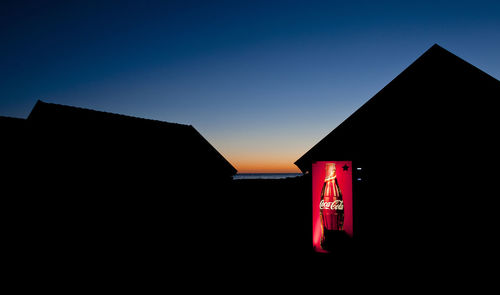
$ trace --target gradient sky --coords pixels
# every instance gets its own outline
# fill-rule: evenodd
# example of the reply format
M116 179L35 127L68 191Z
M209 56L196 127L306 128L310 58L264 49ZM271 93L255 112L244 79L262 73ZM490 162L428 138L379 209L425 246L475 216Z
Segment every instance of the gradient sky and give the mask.
M295 161L394 78L433 44L437 43L496 78L500 79L500 1L415 1L411 4L404 1L93 1L0 1L0 115L25 118L38 99L46 101L147 118L192 125L241 172L298 172Z

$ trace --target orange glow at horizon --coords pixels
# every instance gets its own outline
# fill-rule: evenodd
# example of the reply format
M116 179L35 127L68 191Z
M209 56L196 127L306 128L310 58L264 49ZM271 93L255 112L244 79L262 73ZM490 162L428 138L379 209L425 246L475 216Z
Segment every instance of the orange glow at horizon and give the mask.
M234 159L228 158L229 162L237 169L238 173L301 173L297 166L293 164L294 160L289 159L275 158L276 159L262 158L257 159L253 158L242 158Z
M303 140L308 136L312 136L310 131L304 129L301 125L296 126L288 124L279 133L274 130L266 129L258 131L254 130L243 132L236 130L229 132L222 137L216 138L212 138L216 148L233 166L240 173L302 173L294 163L307 151L311 148L309 142L314 142L316 138L309 140ZM295 133L291 135L288 128L294 128Z

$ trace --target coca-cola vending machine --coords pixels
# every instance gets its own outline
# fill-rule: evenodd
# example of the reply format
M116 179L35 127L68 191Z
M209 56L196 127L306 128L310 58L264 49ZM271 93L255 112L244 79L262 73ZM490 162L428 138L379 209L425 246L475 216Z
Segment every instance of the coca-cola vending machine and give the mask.
M352 161L318 161L313 163L312 168L312 185L313 217L313 246L316 252L327 252L335 247L335 243L340 241L344 237L353 237L353 203L352 199L353 191L353 183L352 176L353 172Z

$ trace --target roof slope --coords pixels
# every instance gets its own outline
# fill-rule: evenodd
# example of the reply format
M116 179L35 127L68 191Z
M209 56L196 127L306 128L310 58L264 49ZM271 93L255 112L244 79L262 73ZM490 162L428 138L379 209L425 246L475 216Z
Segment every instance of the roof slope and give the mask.
M34 107L27 119L28 124L53 135L54 130L60 138L83 137L88 141L104 142L108 145L119 145L120 149L139 150L145 153L157 153L170 164L164 169L178 169L181 164L197 161L201 164L206 165L211 169L220 171L225 174L234 175L236 170L193 126L147 119L75 107L44 102L39 100Z
M496 116L491 113L493 106L500 97L500 82L482 71L439 46L435 44L393 80L294 163L304 172L309 171L312 161L329 160L356 159L378 149L385 142L390 141L392 146L417 141L429 141L433 139L440 139L440 135L452 136L458 132L465 134L472 129L481 126L490 126ZM395 137L400 140L395 144Z

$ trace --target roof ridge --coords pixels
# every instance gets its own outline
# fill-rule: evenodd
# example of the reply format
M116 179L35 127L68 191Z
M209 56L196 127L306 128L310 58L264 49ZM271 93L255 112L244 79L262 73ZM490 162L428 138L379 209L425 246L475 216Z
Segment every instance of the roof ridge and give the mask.
M385 99L385 93L391 89L395 85L410 75L412 75L411 71L415 70L422 65L426 65L430 58L431 61L437 57L440 62L442 58L445 58L447 62L451 62L462 68L472 69L474 73L478 73L498 84L500 81L486 72L459 56L435 43L406 67L403 71L398 74L389 82L373 95L332 130L328 133L299 158L294 162L300 169L301 163L305 161L321 148L324 144L325 140L334 136L338 136L355 120L372 105L377 103L380 98ZM437 66L441 67L442 63L431 63L430 66Z
M41 100L37 100L37 103L34 105L40 104L51 105L73 109L99 113L104 114L116 116L116 117L129 118L148 121L153 122L165 124L178 125L188 127L193 125L170 122L158 120L140 117L135 116L115 113L87 108L67 105L48 102L45 102Z
M458 60L463 63L464 63L468 66L473 68L483 73L497 81L500 81L498 79L487 72L468 61L464 58L461 57L436 43L432 46L419 57L416 61L422 57L430 53L432 54L433 52L440 51L444 53L449 57L453 57L454 59Z
M21 120L25 120L24 118L20 118L16 117L6 116L0 115L0 119L8 119Z

